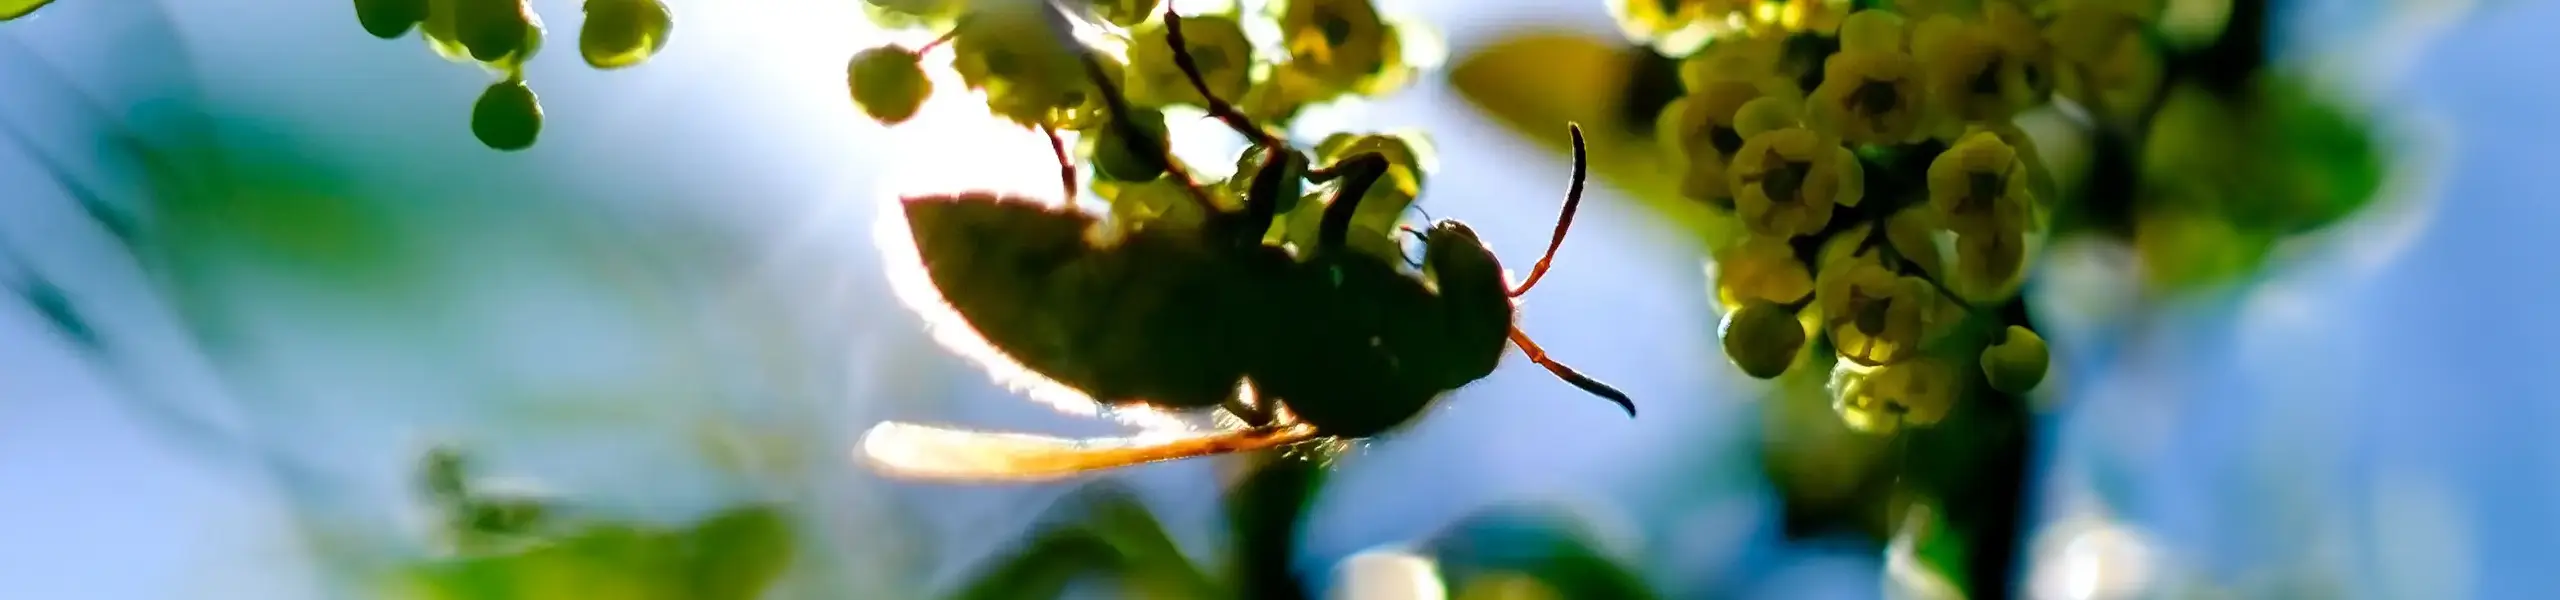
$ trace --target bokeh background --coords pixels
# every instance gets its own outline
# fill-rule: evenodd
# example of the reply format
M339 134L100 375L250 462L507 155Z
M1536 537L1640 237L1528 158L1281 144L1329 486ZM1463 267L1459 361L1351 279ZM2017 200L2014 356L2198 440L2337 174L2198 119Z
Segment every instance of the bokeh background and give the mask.
M911 598L949 587L1024 531L1068 486L964 486L891 483L865 473L847 452L863 427L890 418L1071 434L1116 430L1029 403L938 348L893 297L871 235L884 201L900 190L1044 186L1055 180L1043 140L930 107L914 126L888 131L863 118L843 94L844 57L881 41L848 0L680 1L669 49L641 69L593 72L556 50L528 68L551 116L537 148L509 155L481 149L464 125L485 75L362 33L345 2L68 0L0 32L0 192L0 279L51 284L77 316L32 301L0 305L0 598L343 598L371 593L347 575L417 559L429 529L412 486L418 451L437 441L467 445L487 470L621 518L680 520L743 501L782 501L801 521L801 557L774 597ZM2397 157L2383 201L2348 225L2293 244L2261 278L2178 299L2142 297L2116 248L2058 247L2029 293L2056 351L2058 373L2044 388L2027 593L2036 597L2527 598L2560 590L2560 450L2540 428L2560 420L2560 387L2543 378L2560 315L2543 309L2560 276L2537 246L2560 216L2540 148L2559 127L2560 83L2543 76L2560 2L2306 0L2279 3L2278 60L2353 90ZM1785 542L1772 495L1749 456L1760 394L1716 350L1701 256L1655 219L1601 187L1524 319L1546 348L1636 395L1645 416L1632 422L1516 360L1407 431L1346 456L1310 517L1296 568L1313 589L1331 588L1346 557L1411 545L1480 510L1528 505L1571 514L1602 547L1672 597L1865 598L1884 593L1884 560L1870 547ZM1423 128L1439 149L1430 214L1467 220L1515 262L1542 242L1569 167L1477 114L1434 76L1381 102L1309 117L1310 130ZM1435 25L1452 54L1530 24L1614 31L1596 1L1407 0L1386 5ZM1217 464L1190 461L1117 472L1192 555L1208 556L1221 541ZM81 207L243 185L298 199L246 207L211 198L159 216L175 234L130 246ZM135 161L122 141L211 142L223 155ZM1203 126L1176 143L1207 153L1239 147ZM544 15L576 15L570 0L534 0Z

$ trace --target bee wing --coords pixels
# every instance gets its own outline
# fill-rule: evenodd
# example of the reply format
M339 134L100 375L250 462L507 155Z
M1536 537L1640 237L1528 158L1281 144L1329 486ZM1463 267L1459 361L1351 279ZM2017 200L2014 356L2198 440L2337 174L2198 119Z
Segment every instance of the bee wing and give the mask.
M1075 439L1027 434L966 430L892 421L880 423L865 433L859 453L885 475L908 479L958 481L1047 481L1099 470L1156 462L1274 448L1315 439L1314 428L1301 424L1276 427L1221 430L1211 432L1155 433L1128 437Z

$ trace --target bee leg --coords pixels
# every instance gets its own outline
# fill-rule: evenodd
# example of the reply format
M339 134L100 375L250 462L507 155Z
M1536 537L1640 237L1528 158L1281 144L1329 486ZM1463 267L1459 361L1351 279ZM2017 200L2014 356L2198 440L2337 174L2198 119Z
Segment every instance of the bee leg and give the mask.
M1246 115L1227 101L1216 96L1206 82L1194 58L1188 52L1188 45L1183 34L1181 19L1175 12L1171 3L1167 3L1163 20L1173 60L1194 89L1204 100L1211 115L1256 145L1269 149L1285 149L1286 143L1278 137L1256 124Z
M1341 180L1327 206L1320 223L1317 248L1318 255L1339 251L1347 244L1348 234L1358 204L1368 191L1386 174L1389 164L1384 156L1375 152L1362 152L1321 169L1308 171L1307 179L1321 183L1336 179Z

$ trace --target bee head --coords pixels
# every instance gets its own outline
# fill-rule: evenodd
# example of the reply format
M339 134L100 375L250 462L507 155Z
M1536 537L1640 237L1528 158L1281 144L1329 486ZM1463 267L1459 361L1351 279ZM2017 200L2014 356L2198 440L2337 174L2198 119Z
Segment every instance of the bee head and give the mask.
M1459 279L1481 279L1487 277L1499 281L1502 277L1499 261L1471 228L1456 220L1442 220L1433 224L1424 234L1424 269L1443 282Z

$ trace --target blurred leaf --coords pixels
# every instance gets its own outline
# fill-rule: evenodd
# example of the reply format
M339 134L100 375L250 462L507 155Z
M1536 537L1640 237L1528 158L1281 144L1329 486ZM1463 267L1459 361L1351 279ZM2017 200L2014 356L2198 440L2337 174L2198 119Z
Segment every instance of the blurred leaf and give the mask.
M1541 583L1541 587L1567 598L1603 598L1632 599L1654 598L1656 594L1641 577L1595 547L1576 518L1563 511L1538 507L1508 507L1483 511L1465 518L1430 541L1428 547L1452 588L1466 590L1477 580L1490 577L1526 576Z
M2370 205L2379 193L2386 164L2368 124L2336 103L2336 99L2280 72L2267 72L2256 78L2247 92L2225 96L2192 85L2172 92L2152 122L2141 158L2141 204L2132 224L2132 234L2149 282L2163 289L2189 289L2254 274L2280 237L2329 226Z
M0 0L0 21L9 21L29 15L38 9L50 4L53 0Z
M370 190L344 165L320 158L332 150L295 137L293 124L262 124L245 118L225 120L226 130L244 132L236 137L189 136L164 148L132 139L124 151L140 157L149 189L146 229L161 258L184 268L212 261L247 259L345 281L383 284L412 275L405 267L422 259L397 209L384 195ZM224 119L225 115L200 115L197 119Z
M765 588L782 574L793 553L793 542L782 515L771 507L753 506L728 510L689 528L671 529L631 523L594 523L557 537L538 540L517 550L436 561L412 569L398 581L399 597L425 599L519 600L748 600L761 596Z
M2265 156L2279 163L2263 172L2265 196L2285 218L2284 234L2329 226L2370 204L2380 190L2388 163L2368 122L2337 103L2337 98L2310 87L2305 81L2275 72L2260 78L2253 97L2270 148Z
M965 599L1052 598L1078 576L1103 575L1121 582L1123 597L1178 599L1227 597L1232 593L1200 571L1182 552L1146 507L1124 488L1107 482L1083 486L1052 505L1021 549L971 579L956 597Z
M1067 587L1077 578L1099 572L1116 571L1124 560L1113 547L1091 532L1081 528L1063 528L1038 533L1019 551L973 578L969 584L952 597L959 600L1052 600L1061 596Z
M778 507L758 505L729 509L698 523L687 540L689 561L693 570L694 598L709 600L746 600L761 597L767 587L789 569L796 551L793 530Z
M20 296L60 333L88 351L95 352L103 349L100 337L90 324L71 303L61 289L49 280L31 276L17 291Z

